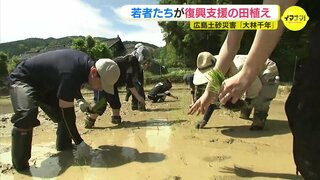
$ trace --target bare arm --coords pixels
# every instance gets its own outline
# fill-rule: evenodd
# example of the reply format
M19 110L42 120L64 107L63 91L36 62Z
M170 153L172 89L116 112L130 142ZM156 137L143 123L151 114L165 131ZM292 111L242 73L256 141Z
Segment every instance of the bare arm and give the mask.
M219 52L218 59L216 64L214 68L215 69L222 71L225 75L226 74L230 67L232 63L234 58L238 52L240 48L241 42L242 36L243 38L244 31L230 30L228 33L226 38ZM209 81L206 87L206 90L205 94L209 96L214 96L214 95L210 90L211 83Z
M142 105L145 105L145 101L143 97L138 93L135 87L131 87L133 88L129 88L129 89L131 92L137 99Z
M248 54L248 56L243 68L239 73L231 78L226 80L223 85L219 96L221 104L225 104L230 98L234 104L240 97L248 88L255 79L255 78L261 70L265 62L269 57L275 48L279 41L281 36L284 31L284 26L282 22L283 21L279 21L278 29L272 31L262 30L258 30L255 37L252 45ZM281 8L281 15L283 14L284 10L291 6L295 4L299 0L289 0L285 1L281 0L264 0L264 4L279 4Z
M243 68L239 73L232 77L224 81L219 96L221 104L225 104L228 100L232 99L232 102L235 103L250 85L254 80L266 60L270 55L276 46L284 30L283 22L279 21L278 29L273 31L258 30L250 50L245 64ZM219 53L219 57L218 57L221 61L217 64L217 68L225 72L228 67L230 67L229 63L230 57L234 57L235 45L232 49L227 46L228 38L233 39L237 41L238 37L243 36L239 33L234 32L235 37L231 36L228 36ZM194 114L196 111L204 113L211 102L215 100L214 94L210 92L209 87L209 83L204 93L199 99L192 107L189 112L189 114ZM295 4L299 0L264 0L264 4L277 4L280 6L281 16L286 8ZM229 31L228 35L232 32ZM227 62L221 62L223 61L229 61ZM222 54L226 53L226 55Z
M228 31L228 34L219 52L218 59L218 60L215 66L215 69L219 69L221 71L225 74L227 72L231 65L235 56L238 52L239 51L242 37L243 37L244 31L241 31L232 30Z
M228 31L228 34L220 50L217 62L215 66L215 69L217 69L221 71L225 74L228 70L229 69L234 58L240 48L241 40L243 36L244 31L238 31L232 30L234 31ZM198 109L198 114L201 112L203 115L206 110L208 106L216 100L217 100L217 94L215 94L210 91L211 84L212 83L208 82L206 89L202 96L194 103L189 112L189 114L194 114Z

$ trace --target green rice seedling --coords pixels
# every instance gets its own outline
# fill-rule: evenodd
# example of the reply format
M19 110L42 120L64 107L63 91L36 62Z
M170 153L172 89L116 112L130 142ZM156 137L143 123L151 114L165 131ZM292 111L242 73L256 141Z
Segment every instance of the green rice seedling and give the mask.
M209 82L210 80L211 87L211 91L215 93L218 93L224 80L226 79L222 71L218 70L216 70L212 69L208 74L210 77Z
M90 113L99 114L103 114L104 111L107 104L107 102L105 98L101 98L92 108Z
M208 74L210 77L209 82L210 80L211 86L211 91L215 93L216 94L218 94L220 90L221 86L223 82L226 78L223 73L219 70L214 70L213 68ZM233 105L230 100L224 105L222 106L225 108L234 111L240 111L241 108L244 104L243 100L239 100L235 103Z

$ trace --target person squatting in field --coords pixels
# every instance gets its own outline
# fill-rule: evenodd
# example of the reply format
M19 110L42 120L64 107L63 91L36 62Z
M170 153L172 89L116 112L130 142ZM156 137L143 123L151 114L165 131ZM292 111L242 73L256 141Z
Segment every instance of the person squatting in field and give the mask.
M261 70L261 71L252 84L244 94L245 100L244 104L240 110L240 118L249 119L250 115L254 108L253 117L253 121L250 127L250 130L261 130L264 128L265 124L268 114L271 102L276 96L279 84L278 67L277 69L276 63L269 59L267 59L265 65ZM199 98L204 91L205 87L208 82L210 70L212 69L219 60L217 55L215 56L208 52L202 52L198 54L197 63L197 69L194 74L193 83L196 87L196 97ZM233 76L239 72L242 69L248 55L236 55L230 67L225 76L228 78ZM215 104L210 104L205 114L204 118L197 123L196 127L203 128L208 122L214 110L219 107Z
M175 99L178 99L178 97L173 95L169 90L172 88L172 82L168 79L165 80L165 81L157 83L148 93L148 97L153 103L158 102L164 102L167 96L171 97Z

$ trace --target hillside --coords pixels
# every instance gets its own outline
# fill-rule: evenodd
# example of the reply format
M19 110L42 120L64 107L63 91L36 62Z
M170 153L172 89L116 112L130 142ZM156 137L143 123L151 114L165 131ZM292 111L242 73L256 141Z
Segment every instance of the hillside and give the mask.
M10 59L13 56L19 56L25 54L30 54L39 53L39 52L52 50L59 49L68 48L72 45L72 40L76 38L82 37L85 38L82 36L66 36L68 37L58 38L49 38L45 39L37 38L29 38L24 40L20 40L11 42L3 43L0 44L0 51L7 53ZM113 45L116 40L118 40L118 37L113 38L95 37L95 39L99 40L99 41L107 43L109 47ZM124 41L123 44L127 50L127 52L132 52L134 48L134 45L139 42L137 41ZM152 44L141 42L142 43L146 45L148 47L154 50L158 48L158 47Z

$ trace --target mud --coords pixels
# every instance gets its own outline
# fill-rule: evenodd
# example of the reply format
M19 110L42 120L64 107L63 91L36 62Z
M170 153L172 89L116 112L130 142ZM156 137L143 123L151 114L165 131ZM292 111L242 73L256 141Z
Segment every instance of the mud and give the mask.
M47 118L44 114L40 112L41 125L34 130L32 156L29 162L31 166L30 171L24 174L17 173L12 167L10 150L11 132L12 125L9 118L1 118L0 125L1 132L0 137L0 179L111 179L162 179L169 180L192 179L302 179L295 175L295 167L292 155L292 136L290 132L284 111L284 104L287 94L279 93L277 97L272 103L266 127L263 131L252 132L248 130L252 121L239 119L239 114L222 109L216 110L205 128L198 130L194 128L195 124L203 116L187 116L191 96L186 86L180 84L173 87L172 94L179 96L178 100L167 98L164 103L153 103L147 101L147 112L134 111L130 110L130 102L122 102L122 118L125 122L120 126L111 125L110 109L96 121L94 129L84 129L84 116L77 108L77 124L84 140L93 147L90 158L84 159L75 158L72 151L56 152L55 147L55 135L56 125ZM90 93L86 96L92 103L92 97Z

